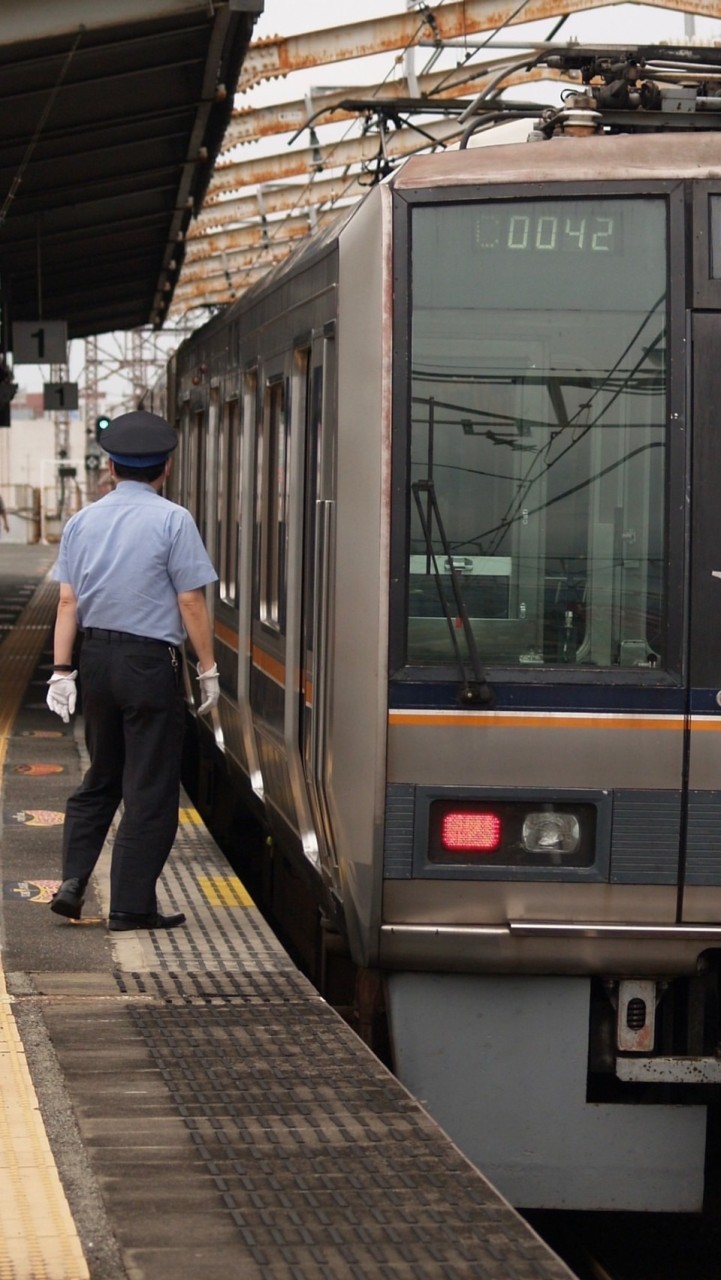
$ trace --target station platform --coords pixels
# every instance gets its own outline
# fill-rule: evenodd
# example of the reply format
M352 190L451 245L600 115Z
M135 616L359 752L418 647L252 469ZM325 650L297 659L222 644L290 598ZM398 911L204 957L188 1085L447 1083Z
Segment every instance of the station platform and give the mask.
M283 1280L331 1278L572 1280L572 1274L458 1149L293 965L184 796L177 842L160 885L159 910L186 912L187 926L169 931L109 933L106 926L111 838L91 883L81 922L64 921L47 910L58 879L64 802L85 768L81 723L65 725L44 706L57 587L48 579L54 548L3 546L0 550L0 751L2 763L2 968L0 972L0 1278L6 1280Z

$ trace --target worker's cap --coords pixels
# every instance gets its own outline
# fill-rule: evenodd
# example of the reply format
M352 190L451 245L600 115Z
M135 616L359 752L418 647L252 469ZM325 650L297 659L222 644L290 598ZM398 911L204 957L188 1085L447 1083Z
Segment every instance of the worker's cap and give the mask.
M101 436L101 445L113 461L125 466L142 468L150 467L165 461L178 444L178 437L176 432L165 419L151 412L139 410L124 414L112 420Z

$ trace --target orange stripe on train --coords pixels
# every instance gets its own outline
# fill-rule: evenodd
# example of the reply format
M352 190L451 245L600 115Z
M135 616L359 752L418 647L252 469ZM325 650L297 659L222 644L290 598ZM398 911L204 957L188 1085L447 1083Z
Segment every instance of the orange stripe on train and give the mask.
M406 711L390 710L389 725L401 727L440 727L451 728L462 727L504 729L605 730L626 731L682 732L684 725L683 715L636 716L610 713L564 713L494 712L472 713L455 711L441 712ZM693 717L691 726L694 731L721 731L721 716L717 718Z

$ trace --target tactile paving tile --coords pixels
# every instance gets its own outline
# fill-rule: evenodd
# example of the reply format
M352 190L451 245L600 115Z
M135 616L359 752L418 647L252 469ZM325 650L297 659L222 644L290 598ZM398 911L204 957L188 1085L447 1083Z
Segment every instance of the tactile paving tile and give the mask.
M287 1003L293 1001L303 1001L316 994L311 984L298 971L292 969L276 972L255 971L243 973L210 971L201 973L189 971L182 972L164 971L132 972L114 971L119 990L124 994L152 995L166 1000L207 1001L229 998L239 998L248 1003Z
M159 884L160 910L166 912L185 912L188 926L169 930L140 931L112 934L121 969L125 971L192 971L198 973L225 972L296 973L295 966L265 921L260 911L247 896L228 894L228 902L221 901L218 894L208 895L203 887L210 878L216 883L236 880L228 863L214 842L185 794L181 793L181 814L192 816L194 820L182 822ZM106 891L110 850L116 826L114 822L107 847L98 866L100 892ZM123 957L131 953L122 943L132 939L132 956L127 963Z
M318 996L305 1002L252 1003L228 997L225 1003L129 1005L127 1013L145 1042L225 1208L260 1276L282 1265L277 1275L477 1277L487 1280L556 1280L568 1274L487 1182L474 1173L460 1153L438 1130L422 1108L361 1044Z

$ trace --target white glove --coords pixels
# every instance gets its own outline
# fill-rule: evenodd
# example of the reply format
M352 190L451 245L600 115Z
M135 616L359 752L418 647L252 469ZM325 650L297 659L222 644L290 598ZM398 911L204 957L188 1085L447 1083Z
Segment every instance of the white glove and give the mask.
M198 714L204 715L218 704L220 690L219 683L219 676L217 664L215 664L204 673L198 664L198 680L201 687L201 694L204 700L198 708Z
M77 694L76 684L77 670L69 673L56 673L51 676L48 682L49 687L46 702L50 710L61 717L64 723L68 723L76 708Z

